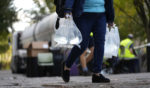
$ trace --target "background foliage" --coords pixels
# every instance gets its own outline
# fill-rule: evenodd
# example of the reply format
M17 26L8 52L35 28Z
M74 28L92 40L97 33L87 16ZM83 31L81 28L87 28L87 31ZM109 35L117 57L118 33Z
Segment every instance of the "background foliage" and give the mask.
M11 41L11 35L8 30L9 28L13 31L14 31L13 26L12 28L13 22L17 21L17 14L15 10L15 7L13 5L13 0L1 0L0 5L0 70L1 68L2 67L6 68L10 65L9 64L11 57L11 49L8 43L8 39L9 37Z
M127 38L125 37L130 33L134 34L135 38L140 38L140 41L144 41L146 37L146 34L142 23L141 20L138 15L134 5L133 2L133 0L123 1L125 0L114 0L115 14L115 23L118 25L120 33L121 39Z
M13 0L2 0L0 3L0 54L3 53L4 53L9 49L8 40L9 35L10 37L8 30L8 28L11 28L12 31L14 31L12 27L13 22L17 21L17 14L15 10L15 7L13 7Z

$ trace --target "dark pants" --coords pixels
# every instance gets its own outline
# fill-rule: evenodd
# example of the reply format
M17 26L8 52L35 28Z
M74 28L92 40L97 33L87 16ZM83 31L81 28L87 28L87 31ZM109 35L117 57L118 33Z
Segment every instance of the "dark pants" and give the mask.
M140 68L139 59L135 58L134 59L126 60L123 59L118 61L119 62L115 65L114 70L114 72L115 74L120 73L136 73L140 72Z
M130 59L132 60L128 60L126 61L126 65L128 68L130 73L135 73L139 72L140 67L139 66L139 60L137 59Z
M94 51L94 59L93 72L95 73L99 73L101 71L103 59L104 49L104 45L106 29L106 18L105 13L83 13L80 17L76 18L74 18L74 20L82 35L83 40L82 41L80 44L81 48L79 48L79 47L75 45L72 49L71 52L66 61L66 66L70 68L73 64L76 58L80 56L85 50L88 46L89 39L90 35L90 32L93 32L94 36L93 35L94 39L94 45L95 43L94 48L95 46Z

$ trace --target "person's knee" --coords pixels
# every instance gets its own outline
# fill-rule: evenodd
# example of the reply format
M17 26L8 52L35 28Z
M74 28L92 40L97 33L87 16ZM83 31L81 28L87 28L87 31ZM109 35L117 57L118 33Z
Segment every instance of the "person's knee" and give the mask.
M83 52L87 49L88 43L81 43L80 46L82 52Z

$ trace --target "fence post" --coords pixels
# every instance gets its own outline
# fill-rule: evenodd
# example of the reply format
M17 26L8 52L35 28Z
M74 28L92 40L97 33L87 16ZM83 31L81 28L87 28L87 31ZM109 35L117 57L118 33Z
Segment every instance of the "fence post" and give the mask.
M147 71L150 72L150 46L147 46Z

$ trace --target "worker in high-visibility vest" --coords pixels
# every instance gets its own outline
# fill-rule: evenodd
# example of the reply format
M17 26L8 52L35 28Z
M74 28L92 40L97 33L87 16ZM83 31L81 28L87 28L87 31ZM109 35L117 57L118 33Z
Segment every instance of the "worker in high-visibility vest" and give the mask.
M120 58L132 59L136 57L134 53L133 46L133 41L132 40L133 36L134 35L130 34L127 36L129 37L121 41L120 45L119 54L118 53L119 57Z
M129 71L129 72L133 73L134 72L139 72L139 61L137 57L136 58L136 54L133 48L133 43L132 38L133 40L133 34L128 34L128 38L125 39L121 41L119 50L118 55L119 59L123 59L125 61L125 65L128 67Z

